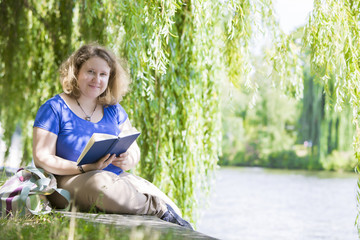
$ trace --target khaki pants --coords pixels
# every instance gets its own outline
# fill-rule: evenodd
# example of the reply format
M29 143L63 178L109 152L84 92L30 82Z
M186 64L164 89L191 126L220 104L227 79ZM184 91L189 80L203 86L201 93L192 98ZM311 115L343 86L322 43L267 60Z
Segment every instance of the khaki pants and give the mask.
M77 207L82 211L88 211L93 208L109 213L127 214L154 215L160 218L167 210L166 203L172 206L175 211L181 216L180 211L176 205L162 192L155 186L146 180L126 172L117 175L108 171L97 170L88 172L83 174L67 176L56 176L58 187L69 191L72 199ZM48 197L53 206L59 208L64 208L64 203L63 198L59 194L54 194Z

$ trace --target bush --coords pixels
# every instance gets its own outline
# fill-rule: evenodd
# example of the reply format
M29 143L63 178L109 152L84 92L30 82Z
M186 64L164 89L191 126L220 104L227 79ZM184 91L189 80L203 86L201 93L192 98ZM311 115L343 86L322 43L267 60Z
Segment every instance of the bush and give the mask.
M278 168L297 169L306 169L308 168L309 158L308 156L300 157L298 156L294 150L283 150L285 151L276 152L269 154L267 161L268 162L267 167L274 168Z
M357 159L356 161L355 157L351 151L338 151L334 150L331 154L325 157L322 161L323 168L326 170L335 171L353 171L357 164Z
M256 145L253 143L249 143L251 144L246 144L245 149L246 150L238 151L232 155L225 153L224 152L223 156L219 157L219 165L224 166L230 166L228 165L235 166L264 166L264 164L259 155L259 153L256 149Z

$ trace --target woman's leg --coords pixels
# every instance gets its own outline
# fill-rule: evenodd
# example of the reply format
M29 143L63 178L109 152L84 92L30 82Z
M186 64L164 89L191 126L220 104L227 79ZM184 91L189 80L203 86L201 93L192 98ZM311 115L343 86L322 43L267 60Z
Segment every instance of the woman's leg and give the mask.
M73 200L80 210L87 211L94 207L106 212L111 213L138 214L155 215L161 218L167 210L166 202L158 196L147 192L139 191L139 185L132 176L131 174L123 173L118 176L113 173L105 171L92 171L87 173L71 176L57 176L58 183L58 187L69 191ZM57 205L56 201L51 202Z
M171 222L193 230L193 227L176 212L180 212L174 203L168 197L152 184L146 180L128 173L123 173L118 176L113 173L106 171L92 171L83 174L68 176L57 176L58 187L69 191L73 200L80 210L87 211L94 207L109 213L136 214L154 215L165 221ZM53 194L48 198L54 207L64 208L61 195ZM175 206L176 210L173 209Z
M159 197L172 207L176 213L180 216L181 216L181 212L180 210L174 202L163 192L153 184L150 182L142 178L132 174L125 172L124 172L119 175L120 177L129 179L138 191L142 193L148 194Z

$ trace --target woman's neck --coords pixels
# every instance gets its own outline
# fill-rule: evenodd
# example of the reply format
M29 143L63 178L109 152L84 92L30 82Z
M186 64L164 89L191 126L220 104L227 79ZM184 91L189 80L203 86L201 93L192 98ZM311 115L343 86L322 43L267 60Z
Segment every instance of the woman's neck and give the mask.
M88 98L82 95L77 99L77 100L83 108L87 108L91 109L98 104L97 99L98 98Z

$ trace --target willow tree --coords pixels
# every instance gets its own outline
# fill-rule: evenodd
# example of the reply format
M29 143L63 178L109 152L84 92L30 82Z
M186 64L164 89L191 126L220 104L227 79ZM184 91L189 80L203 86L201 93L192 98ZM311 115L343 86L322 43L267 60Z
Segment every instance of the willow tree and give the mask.
M233 1L226 3L215 1L154 1L123 1L119 8L125 13L123 17L124 35L122 48L130 67L134 82L133 91L125 100L132 115L144 134L140 140L142 155L139 172L166 192L179 203L186 215L191 215L192 211L198 204L198 198L192 197L203 190L208 190L213 171L216 167L217 157L220 152L221 126L219 104L220 89L219 84L227 78L235 82L243 82L244 76L248 67L246 63L248 46L248 42L251 36L251 22L259 12L266 19L270 14L264 6L272 7L270 2Z
M51 3L40 5L41 3L32 3L29 1L12 1L4 0L0 2L0 26L2 30L0 34L0 107L1 126L5 130L3 138L9 147L10 140L16 126L19 125L22 129L24 143L24 162L31 160L31 147L32 124L36 110L41 103L60 89L58 82L56 78L57 67L70 51L72 31L72 5L73 1L61 1L61 3Z
M310 50L310 64L313 73L316 73L316 82L322 84L325 93L331 100L327 105L339 111L343 109L345 103L350 103L352 110L353 121L356 127L359 122L359 99L360 101L359 88L360 84L359 80L360 74L359 70L360 32L360 2L349 0L336 1L324 0L315 0L314 5L314 9L309 18L309 21L305 29L303 41L303 46ZM356 143L355 151L360 152Z
M300 125L298 133L298 142L302 144L306 141L311 141L311 152L309 160L309 169L316 169L317 166L328 170L336 170L337 167L345 167L349 170L353 170L354 165L348 166L355 163L349 159L354 159L351 155L353 149L352 145L354 130L352 122L351 107L348 105L344 105L342 111L337 111L333 108L334 104L333 98L324 92L324 87L309 70L307 62L304 68L304 95L302 99L302 108L299 121ZM334 162L335 158L339 155L343 155L343 157ZM331 84L331 88L334 86Z
M57 1L42 1L26 0L20 1L0 0L0 26L2 30L0 34L0 96L1 126L5 131L4 138L8 146L16 125L21 126L24 143L23 164L31 161L31 136L33 119L38 108L47 98L61 91L58 80L57 70L61 62L75 49L83 43L95 41L110 47L126 60L133 81L131 93L122 102L134 124L142 133L139 143L141 147L142 156L139 166L135 171L156 184L173 198L188 217L193 217L193 211L198 204L199 193L209 191L209 181L217 164L217 157L220 152L220 137L219 85L227 77L235 84L251 86L247 76L250 68L247 59L249 46L248 42L257 26L272 16L271 1L267 0L252 1L248 0L226 1L209 0L205 1L156 0L150 1L71 0Z

